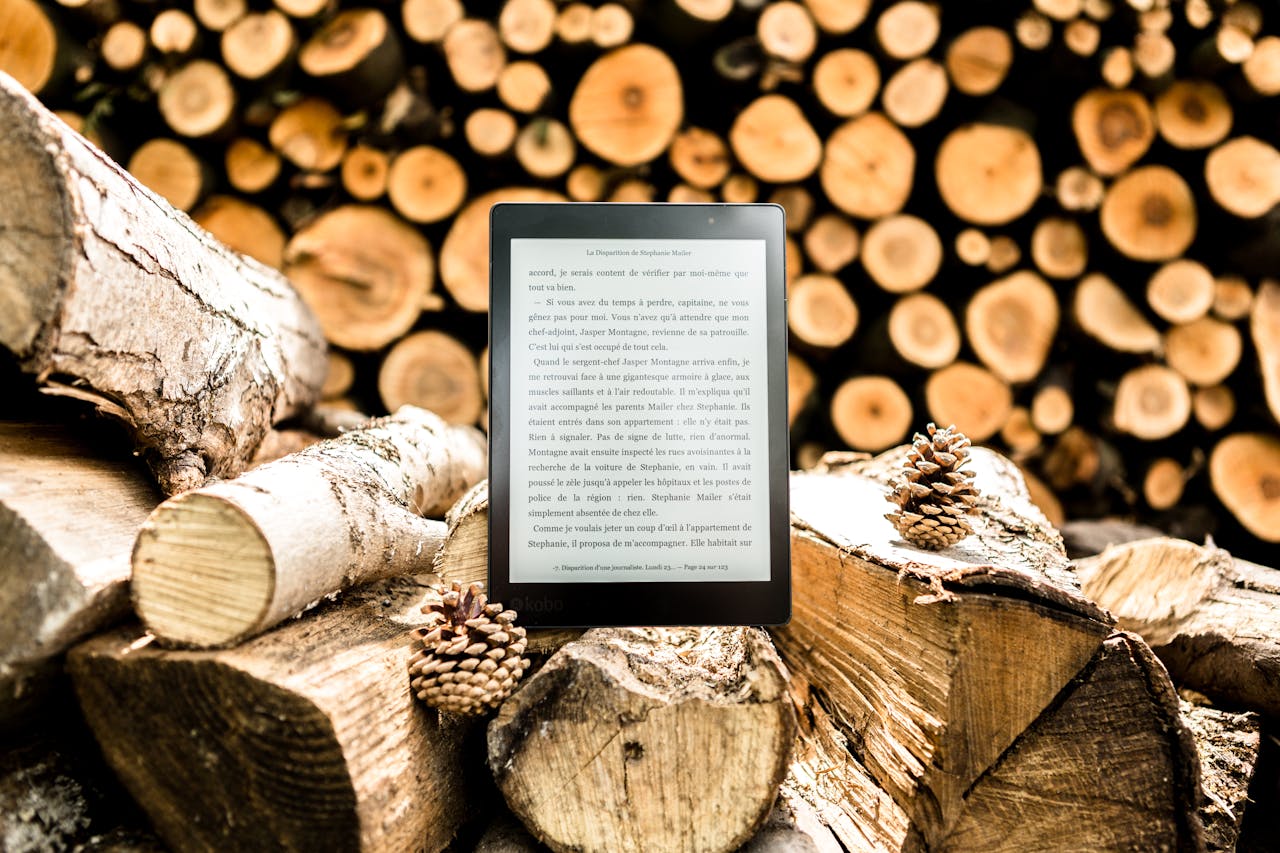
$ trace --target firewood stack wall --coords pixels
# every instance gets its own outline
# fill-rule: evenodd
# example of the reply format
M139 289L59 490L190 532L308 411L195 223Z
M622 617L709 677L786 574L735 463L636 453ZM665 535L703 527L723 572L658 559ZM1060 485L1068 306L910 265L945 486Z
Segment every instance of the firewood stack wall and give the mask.
M496 200L776 201L788 209L793 447L797 466L808 467L827 449L879 450L899 443L930 419L949 424L1019 460L1051 518L1131 513L1192 538L1210 530L1241 555L1260 554L1280 536L1274 508L1280 473L1280 284L1266 277L1278 267L1280 15L1263 3L1143 0L1028 0L967 4L851 0L663 0L651 3L421 0L363 5L320 0L141 2L134 0L7 0L0 24L0 63L139 178L231 246L285 271L317 313L333 348L326 397L374 413L414 402L460 424L486 422L487 206Z

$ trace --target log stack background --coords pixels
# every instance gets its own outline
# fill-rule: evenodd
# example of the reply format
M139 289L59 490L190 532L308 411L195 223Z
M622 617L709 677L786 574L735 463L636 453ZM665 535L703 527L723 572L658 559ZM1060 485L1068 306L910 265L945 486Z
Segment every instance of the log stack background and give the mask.
M326 397L374 414L414 402L458 423L485 423L486 207L498 199L777 201L788 209L793 462L807 468L827 449L883 450L934 419L1018 459L1051 519L1128 513L1192 539L1211 531L1236 552L1267 561L1267 544L1280 538L1275 506L1280 476L1280 283L1268 278L1280 257L1275 208L1280 192L1276 96L1280 91L1280 15L1263 3L1144 0L1013 0L949 7L917 1L665 0L653 3L419 0L372 4L318 0L151 2L136 0L3 0L0 63L164 197L230 245L285 271L317 312L333 349Z

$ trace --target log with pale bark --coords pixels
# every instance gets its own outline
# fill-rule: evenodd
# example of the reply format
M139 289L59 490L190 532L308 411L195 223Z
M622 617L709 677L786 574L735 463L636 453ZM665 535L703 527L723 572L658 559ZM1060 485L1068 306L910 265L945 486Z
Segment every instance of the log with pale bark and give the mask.
M232 477L245 467L271 424L297 413L316 399L324 374L324 343L315 320L280 274L226 250L65 126L7 75L0 75L0 113L3 117L0 220L0 341L47 392L82 399L129 425L164 491L171 494L198 486L211 476ZM142 313L147 322L131 322Z
M973 537L934 554L904 544L888 522L851 523L850 518L877 518L903 452L792 477L793 621L773 633L786 664L813 689L835 726L827 751L842 747L850 758L830 762L852 791L872 781L894 808L878 808L875 795L851 796L841 810L853 849L867 846L858 835L888 849L1021 849L1043 843L1053 827L1069 826L1084 847L1199 847L1202 829L1194 807L1198 795L1195 757L1167 677L1141 640L1121 634L1109 640L1110 618L1081 594L1064 555L1060 537L1029 500L1011 463L979 448L971 458L983 498Z
M475 724L430 710L413 699L407 678L408 631L427 620L419 610L429 579L399 578L370 585L235 649L220 651L165 651L138 627L124 627L98 636L71 651L68 662L79 703L109 764L165 842L174 849L442 850L473 812L477 791L465 766L479 744L468 746Z
M1280 712L1280 584L1280 571L1234 559L1229 553L1212 545L1200 546L1182 539L1154 538L1117 545L1077 564L1084 593L1114 614L1122 626L1143 636L1178 682L1228 705L1253 709L1273 716Z
M406 406L396 414L247 472L243 476L178 495L156 508L139 532L133 558L133 605L150 631L166 641L207 647L236 643L262 632L324 596L369 580L426 571L444 537L445 524L427 519L443 514L465 490L482 478L486 463L486 442L474 427L450 427L434 414Z
M128 613L129 556L138 528L161 497L140 467L127 457L101 458L80 433L53 423L0 423L0 603L7 616L0 625L0 726L41 707L60 668L62 653L78 640L119 620Z
M561 649L505 702L488 728L489 766L506 801L535 836L556 850L621 852L650 850L726 851L746 842L766 820L787 770L796 728L784 671L766 634L759 628L594 629Z

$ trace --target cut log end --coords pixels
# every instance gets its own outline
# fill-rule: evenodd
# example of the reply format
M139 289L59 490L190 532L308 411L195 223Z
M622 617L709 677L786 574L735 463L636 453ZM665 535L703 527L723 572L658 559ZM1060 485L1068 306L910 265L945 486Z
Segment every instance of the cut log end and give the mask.
M1035 378L1043 367L1057 331L1059 314L1057 297L1052 287L1035 273L1021 271L983 287L975 294L966 311L965 324L967 338L981 360L995 375L1008 382L1023 382Z
M178 643L220 647L244 636L268 608L273 590L273 561L269 546L251 518L227 500L194 492L175 497L153 513L141 529L133 554L132 596L140 617L151 632Z
M935 230L924 220L911 215L899 214L878 221L865 232L861 248L861 261L869 276L889 293L902 293L921 289L934 279L943 261L943 246Z
M384 360L378 379L379 393L387 409L392 412L407 404L431 411L450 423L473 424L479 418L484 402L475 358L468 349L456 340L442 332L432 330L413 333L396 343Z
M821 348L834 348L842 345L852 337L857 327L859 317L856 304L843 284L833 276L825 274L810 274L799 277L790 285L787 310L789 327L799 341Z
M1136 260L1161 261L1178 257L1189 247L1196 233L1197 221L1195 202L1189 187L1177 173L1165 166L1153 165L1132 170L1116 180L1107 191L1101 209L1100 220L1103 233L1121 253Z
M653 46L636 44L617 49L596 60L582 76L569 103L569 120L575 135L582 145L605 160L621 166L633 166L652 160L668 147L683 118L683 91L678 71L668 56Z
M1123 375L1117 387L1113 415L1116 428L1144 440L1156 440L1166 438L1181 430L1191 416L1191 396L1185 379L1172 369L1161 365L1146 365L1129 371Z
M1008 418L1013 406L1011 390L1007 383L986 369L967 362L955 362L931 374L925 385L925 396L930 418L937 423L954 424L957 429L976 442L984 441L996 434Z
M950 210L966 221L981 225L1006 224L1026 212L1039 196L1042 186L1041 159L1034 141L1022 130L1001 125L973 124L952 132L940 145L935 163L935 171L939 192Z
M899 298L889 313L888 332L892 346L907 362L929 369L937 369L952 363L958 355L961 345L960 331L951 311L941 299L929 293L914 293Z
M1214 492L1246 529L1266 542L1280 542L1280 442L1275 436L1261 433L1238 433L1225 438L1216 445L1210 457L1210 474Z
M909 398L896 382L884 376L864 376L847 380L837 390L832 399L830 416L837 432L850 448L875 452L887 449L901 442L907 435L913 420L913 409Z

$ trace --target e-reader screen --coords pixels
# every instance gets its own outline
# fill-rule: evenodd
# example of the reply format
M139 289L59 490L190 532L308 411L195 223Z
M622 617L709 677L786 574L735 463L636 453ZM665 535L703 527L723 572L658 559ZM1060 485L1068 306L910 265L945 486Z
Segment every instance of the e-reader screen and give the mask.
M782 212L771 205L547 205L497 205L492 213L490 579L493 597L520 611L524 624L771 623L786 620L789 610L786 485L785 355Z

